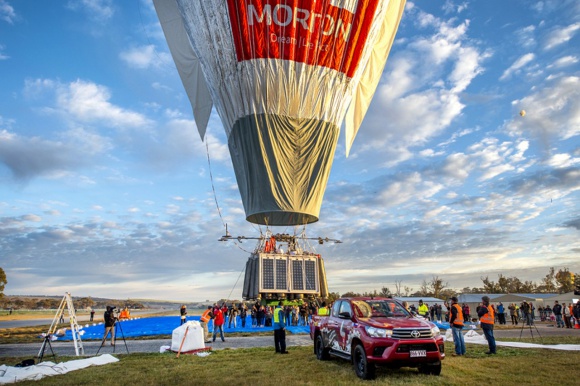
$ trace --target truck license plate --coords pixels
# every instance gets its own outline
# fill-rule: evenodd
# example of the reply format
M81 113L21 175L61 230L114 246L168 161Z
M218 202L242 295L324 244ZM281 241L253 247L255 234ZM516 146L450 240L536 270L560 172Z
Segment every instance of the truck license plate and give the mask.
M411 358L422 357L427 357L426 350L411 350L410 352L410 356Z

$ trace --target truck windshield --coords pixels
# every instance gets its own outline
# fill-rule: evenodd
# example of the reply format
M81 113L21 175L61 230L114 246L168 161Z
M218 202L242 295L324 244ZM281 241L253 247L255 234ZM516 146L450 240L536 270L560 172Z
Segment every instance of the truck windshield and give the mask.
M410 313L406 309L396 302L391 300L365 300L367 301L357 300L352 302L354 311L359 318L382 317L409 317Z

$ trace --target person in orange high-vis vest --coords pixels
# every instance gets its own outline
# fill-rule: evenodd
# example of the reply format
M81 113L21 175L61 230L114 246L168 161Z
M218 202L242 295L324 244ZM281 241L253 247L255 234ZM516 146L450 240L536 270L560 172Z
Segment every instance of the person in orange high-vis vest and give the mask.
M488 342L489 351L485 354L496 354L496 344L493 332L495 319L495 311L493 307L490 303L490 298L487 296L482 296L482 304L478 312L478 315L480 319L482 329L484 333L485 337Z
M464 355L466 351L465 346L464 338L462 332L463 327L464 323L464 319L462 307L458 303L458 299L454 295L451 299L452 303L450 310L450 318L449 320L452 331L453 336L453 340L455 347L455 352L454 356L459 356Z
M209 337L209 333L208 324L211 319L212 315L212 307L208 306L207 310L204 311L200 318L200 324L204 332L204 339L205 343L210 343Z

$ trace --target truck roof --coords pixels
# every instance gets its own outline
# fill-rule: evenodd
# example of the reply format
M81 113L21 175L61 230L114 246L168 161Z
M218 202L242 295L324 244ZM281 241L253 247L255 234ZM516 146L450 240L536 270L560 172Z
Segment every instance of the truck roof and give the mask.
M393 298L381 297L343 297L336 300L360 300L364 301L371 300L390 300L395 301L397 300Z

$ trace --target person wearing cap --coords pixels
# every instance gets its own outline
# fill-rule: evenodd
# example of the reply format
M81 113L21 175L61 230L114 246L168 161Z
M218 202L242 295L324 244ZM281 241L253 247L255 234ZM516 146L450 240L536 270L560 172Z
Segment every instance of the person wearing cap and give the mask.
M451 315L449 320L451 327L453 336L453 340L455 347L455 352L452 356L459 356L464 355L466 351L465 346L464 338L462 332L464 324L464 318L461 306L458 303L458 298L454 296L450 298L452 302L450 310Z
M488 342L489 351L485 353L489 355L496 354L496 345L494 336L493 332L495 319L495 312L493 307L490 303L490 298L487 296L482 296L482 304L478 311L478 314L485 337Z

